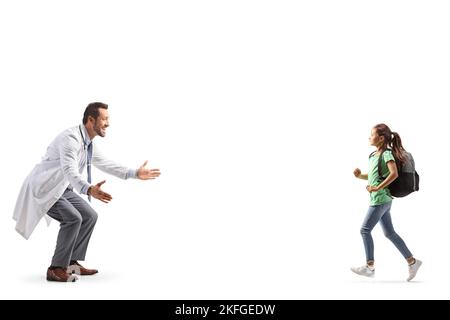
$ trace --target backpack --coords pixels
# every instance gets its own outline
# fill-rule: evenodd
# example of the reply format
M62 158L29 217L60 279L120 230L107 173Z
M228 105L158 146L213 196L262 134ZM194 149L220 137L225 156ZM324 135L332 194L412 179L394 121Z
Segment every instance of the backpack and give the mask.
M398 171L398 177L387 187L393 197L405 197L411 193L419 190L419 175L415 169L415 163L413 158L411 154L405 151L404 150L404 154L406 159L404 164L400 166L399 164L400 162L395 158L396 162ZM387 178L382 175L381 165L384 151L379 155L378 166L378 173L380 182ZM375 152L370 155L371 157Z

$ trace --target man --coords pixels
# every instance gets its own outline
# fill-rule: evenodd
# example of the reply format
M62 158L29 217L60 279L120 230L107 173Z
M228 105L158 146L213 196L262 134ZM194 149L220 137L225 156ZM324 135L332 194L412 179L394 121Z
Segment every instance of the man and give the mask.
M159 169L146 169L147 161L137 170L124 167L106 159L94 145L92 140L97 136L104 137L109 124L108 105L100 102L95 102L88 105L84 113L83 124L66 130L57 136L48 148L42 162L35 167L25 180L17 200L13 218L17 221L16 230L23 236L28 239L42 217L46 214L60 222L60 228L55 251L51 265L47 271L47 280L51 281L68 282L76 281L77 277L70 274L73 269L82 275L93 275L99 271L85 268L77 261L84 261L89 241L97 219L97 214L90 205L77 194L74 190L81 194L87 195L89 199L94 198L106 203L112 200L112 196L101 189L105 181L91 185L91 164L107 173L123 179L134 178L145 180L154 179L160 175ZM83 180L82 173L87 170L87 181Z

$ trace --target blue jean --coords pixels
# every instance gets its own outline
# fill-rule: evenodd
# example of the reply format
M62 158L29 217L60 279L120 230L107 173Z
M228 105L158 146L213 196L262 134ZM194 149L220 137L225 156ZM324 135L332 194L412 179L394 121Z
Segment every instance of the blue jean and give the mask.
M391 202L380 205L370 206L360 231L363 239L366 255L367 261L374 261L374 245L372 237L371 232L377 223L380 222L382 228L385 236L394 244L401 253L405 259L412 257L412 254L407 247L405 243L402 239L395 231L392 223L390 211L392 203Z

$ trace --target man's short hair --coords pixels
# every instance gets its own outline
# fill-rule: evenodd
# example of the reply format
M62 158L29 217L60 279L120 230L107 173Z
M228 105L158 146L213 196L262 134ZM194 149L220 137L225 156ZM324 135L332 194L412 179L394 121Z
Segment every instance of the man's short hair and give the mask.
M100 113L99 114L99 110L100 108L104 109L108 109L108 105L104 103L98 102L93 102L88 105L84 113L83 120L83 124L86 124L88 120L88 117L91 116L95 119L97 119Z

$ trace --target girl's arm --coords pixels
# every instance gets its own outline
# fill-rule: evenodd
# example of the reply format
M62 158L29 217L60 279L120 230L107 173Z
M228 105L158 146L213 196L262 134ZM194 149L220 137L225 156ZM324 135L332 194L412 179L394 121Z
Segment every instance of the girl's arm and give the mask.
M369 192L375 192L385 188L395 180L398 176L398 172L397 167L394 160L393 162L392 160L387 162L387 166L390 172L387 178L379 185L375 187L376 186L369 186L368 189Z
M358 168L354 170L354 173L355 177L356 177L363 180L368 180L368 174L362 174L360 169Z

